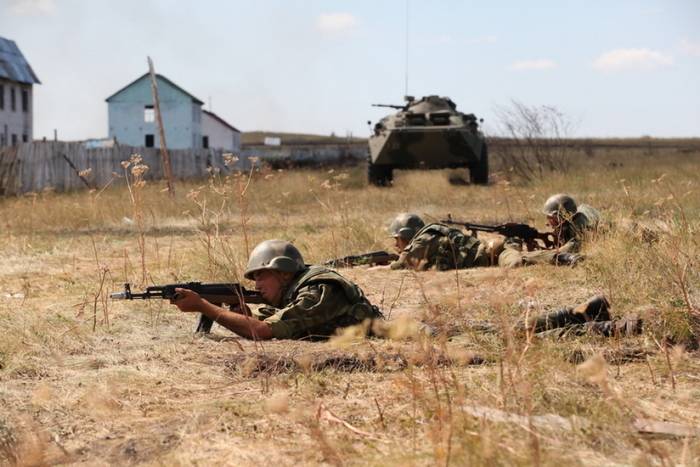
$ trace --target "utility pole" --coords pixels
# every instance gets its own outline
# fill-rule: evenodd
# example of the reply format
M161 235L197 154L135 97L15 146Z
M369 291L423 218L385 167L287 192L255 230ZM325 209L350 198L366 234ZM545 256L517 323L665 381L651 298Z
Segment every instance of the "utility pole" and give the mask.
M167 148L163 123L160 108L157 84L156 75L154 69L153 61L148 57L149 72L151 79L151 87L153 98L154 111L159 132L160 142L160 150L164 172L166 179L169 195L174 198L174 183L169 154Z

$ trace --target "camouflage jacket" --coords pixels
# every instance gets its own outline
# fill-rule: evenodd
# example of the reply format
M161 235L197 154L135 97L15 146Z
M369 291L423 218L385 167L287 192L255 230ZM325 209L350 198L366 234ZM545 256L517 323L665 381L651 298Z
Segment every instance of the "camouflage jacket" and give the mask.
M311 266L298 274L293 283L286 288L280 308L264 306L254 312L257 318L267 323L270 327L274 338L283 339L320 339L327 338L335 333L336 329L361 323L366 319L383 318L377 307L371 304L359 287L336 272L321 266Z
M443 224L433 223L425 226L414 236L410 243L401 253L399 259L390 265L392 269L410 268L420 270L426 270L434 266L437 270L459 269L489 265L489 259L484 246L477 238L467 235L460 230L449 227Z
M600 220L600 213L594 208L585 204L581 204L576 213L560 227L554 231L557 242L560 246L558 251L574 253L580 251L584 235L588 232L596 229Z

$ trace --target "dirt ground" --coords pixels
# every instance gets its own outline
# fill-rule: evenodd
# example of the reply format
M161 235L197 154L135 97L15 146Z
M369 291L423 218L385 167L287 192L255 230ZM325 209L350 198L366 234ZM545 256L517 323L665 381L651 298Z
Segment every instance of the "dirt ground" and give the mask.
M697 232L700 219L699 154L661 160L640 157L611 173L608 155L566 174L555 175L535 188L497 179L491 187L450 187L440 173L399 173L393 189L365 188L356 172L275 172L256 174L249 185L245 175L207 184L180 184L177 201L172 203L157 183L112 188L102 193L42 194L0 201L4 227L0 239L0 464L15 465L315 465L699 465L700 456L700 363L692 338L699 299ZM391 246L384 229L394 214L405 210L436 218L448 213L474 221L523 220L545 227L537 210L548 194L566 190L601 209L614 226L586 245L584 264L575 268L540 266L509 270L496 268L419 273L366 266L343 270L384 312L392 326L392 339L363 339L351 330L325 343L283 341L251 342L216 326L209 338L192 334L197 318L160 301L138 302L112 301L107 298L127 281L139 286L197 279L218 282L238 280L249 248L271 236L295 241L310 262ZM635 312L646 318L642 336L608 339L596 336L545 339L515 334L513 325L526 315L572 306L597 293L607 294L615 317ZM664 222L668 230L652 243L619 227L628 219ZM471 324L486 319L497 326L496 333L482 333ZM416 320L430 325L438 334L428 338L415 327Z

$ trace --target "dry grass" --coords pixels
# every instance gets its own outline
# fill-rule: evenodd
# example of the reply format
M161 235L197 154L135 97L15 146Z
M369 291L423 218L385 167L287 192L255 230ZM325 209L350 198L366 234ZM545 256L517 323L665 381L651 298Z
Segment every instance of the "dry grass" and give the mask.
M398 173L394 189L364 187L362 168L340 171L260 172L206 182L179 184L175 203L158 183L142 185L134 203L125 187L60 195L49 193L1 200L0 330L0 464L38 465L59 463L176 465L185 464L481 465L580 464L692 465L700 462L699 439L639 435L632 424L638 417L700 426L699 364L697 351L687 348L700 304L697 233L700 226L699 154L662 149L654 153L605 150L581 157L568 175L554 174L535 187L499 181L488 187L448 185L444 173ZM346 335L329 343L270 342L259 345L237 339L218 327L218 339L193 338L194 318L162 303L111 303L103 298L126 281L156 283L191 279L238 280L249 246L274 236L295 241L310 262L391 246L384 227L398 211L416 211L430 220L447 214L479 222L522 220L544 227L538 208L549 194L564 190L601 209L612 225L587 249L588 261L576 269L539 267L517 270L486 269L415 274L360 267L346 272L396 321L397 332L407 331L405 317L423 319L443 332L435 339L365 340ZM558 342L518 337L509 330L525 314L576 303L599 291L609 295L615 316L640 309L649 323L643 336L618 340L589 337ZM622 228L625 220L664 222L666 232L649 244ZM501 326L502 334L480 334L469 329L468 320L489 319Z

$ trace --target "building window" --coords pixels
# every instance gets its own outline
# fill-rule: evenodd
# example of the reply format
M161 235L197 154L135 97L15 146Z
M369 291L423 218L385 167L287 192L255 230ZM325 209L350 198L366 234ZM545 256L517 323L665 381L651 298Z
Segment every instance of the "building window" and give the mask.
M16 95L14 87L10 88L10 102L11 110L14 111L16 110Z
M144 107L144 122L151 123L155 121L155 116L154 109L153 105L148 105Z
M146 134L145 137L145 147L151 148L154 147L154 135L152 134Z
M11 143L12 145L16 145L17 143L17 136L16 134L12 134L11 137Z
M0 110L4 110L5 97L4 90L4 85L0 84Z
M203 136L202 139L202 148L207 149L209 148L209 137L207 136Z
M23 143L27 143L28 141L28 136L27 134L23 134L22 137L22 141Z
M22 111L24 112L28 112L29 110L29 95L28 90L24 89L20 92L22 93L21 97L22 101Z

